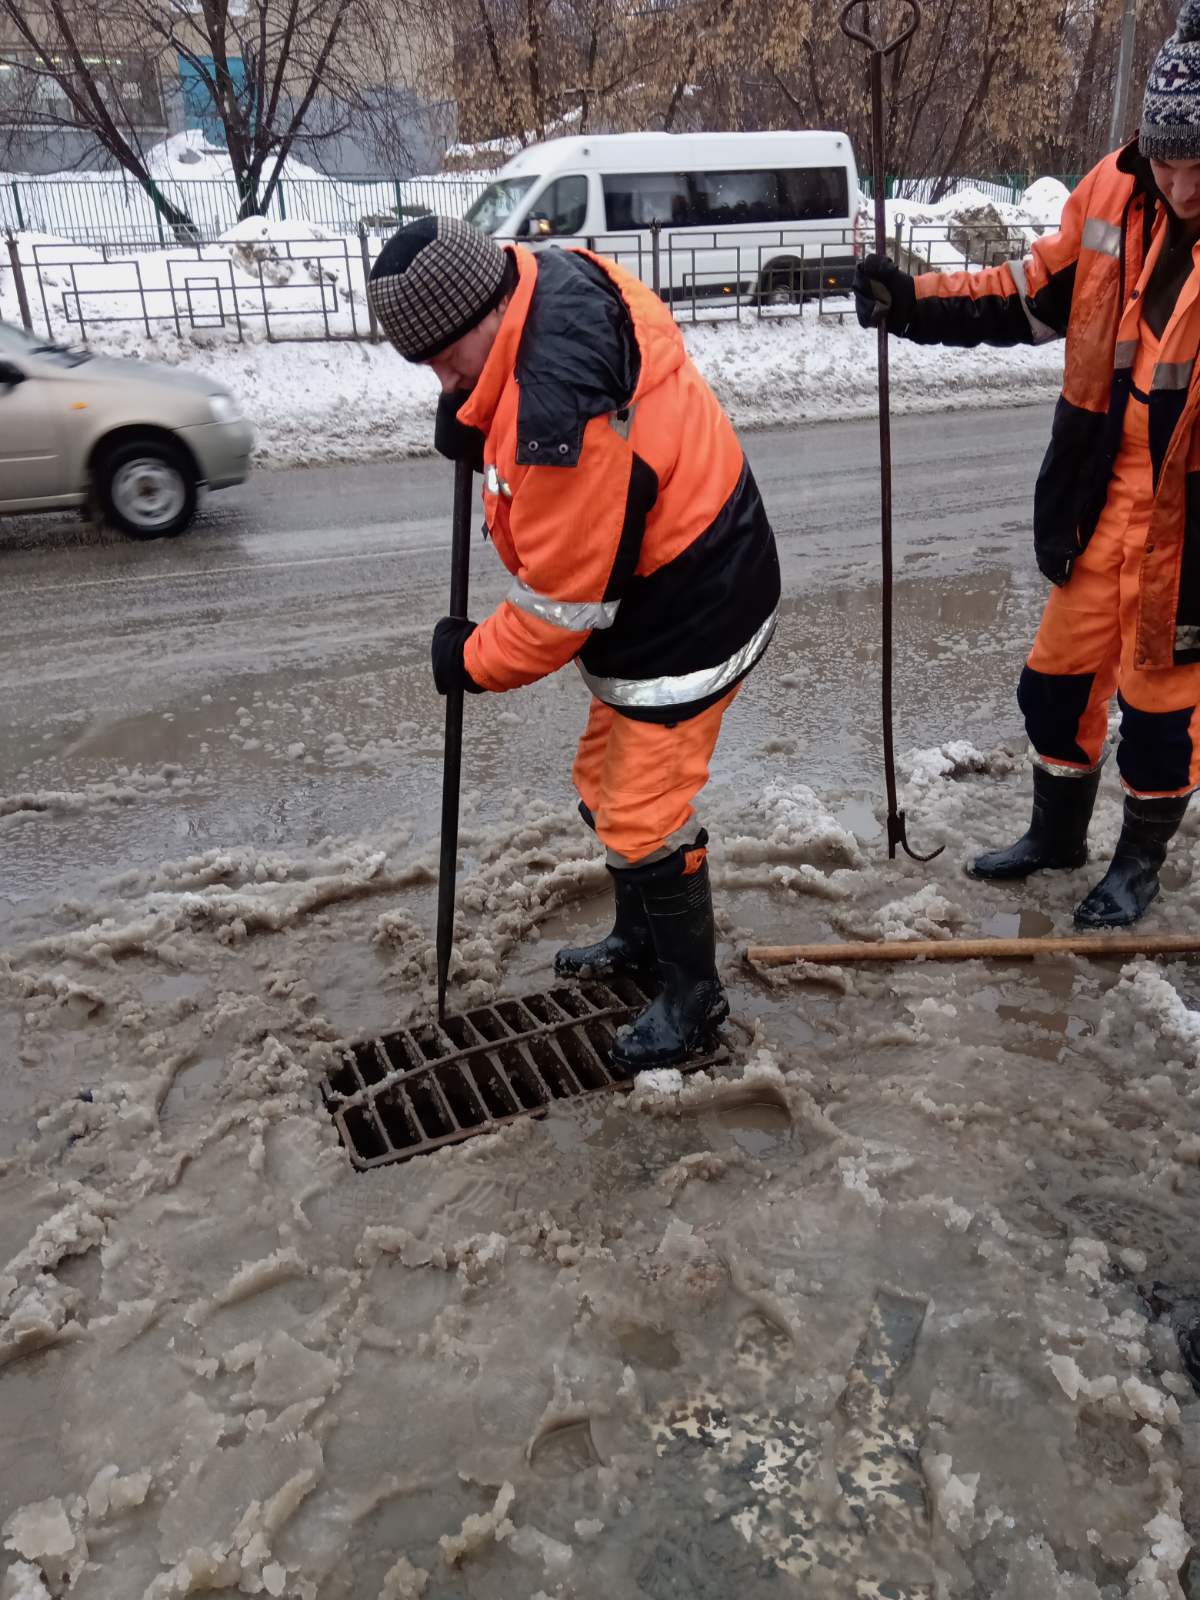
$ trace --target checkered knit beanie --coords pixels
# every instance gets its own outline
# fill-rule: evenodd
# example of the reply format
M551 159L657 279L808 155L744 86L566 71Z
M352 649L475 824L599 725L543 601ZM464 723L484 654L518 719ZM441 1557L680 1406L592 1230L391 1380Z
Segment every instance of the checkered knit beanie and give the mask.
M1177 17L1176 31L1161 47L1149 75L1138 139L1140 152L1150 160L1200 160L1200 0L1184 0Z
M493 240L461 220L430 215L410 223L391 236L372 269L368 292L377 318L388 339L409 362L424 362L442 353L482 321L511 290L510 255Z

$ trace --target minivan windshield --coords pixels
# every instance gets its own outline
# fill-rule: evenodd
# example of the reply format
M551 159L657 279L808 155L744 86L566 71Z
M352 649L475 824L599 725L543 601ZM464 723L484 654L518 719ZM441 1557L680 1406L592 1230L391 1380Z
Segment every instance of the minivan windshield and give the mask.
M483 232L490 234L497 232L508 222L535 181L532 176L501 179L491 184L467 212L465 220Z
M70 347L32 335L11 324L0 322L0 354L27 355L34 354L61 359L66 365L73 366L79 365L90 359L90 354L87 350Z

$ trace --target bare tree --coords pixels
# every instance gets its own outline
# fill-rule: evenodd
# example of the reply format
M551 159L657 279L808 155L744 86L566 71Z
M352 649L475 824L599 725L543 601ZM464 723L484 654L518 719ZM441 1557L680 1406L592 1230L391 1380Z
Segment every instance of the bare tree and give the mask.
M185 90L227 146L238 194L239 218L265 212L298 141L312 151L350 131L373 134L395 154L399 141L387 86L398 84L406 67L398 44L407 34L406 0L44 0L44 9L32 10L25 0L0 0L0 62L14 68L28 126L70 131L86 138L134 177L175 229L187 232L191 219L161 191L148 166L144 119L123 84L131 57L185 71Z
M419 31L427 40L453 39L453 60L445 83L459 105L461 138L469 141L506 140L521 145L563 132L678 126L687 107L704 82L718 79L741 15L748 10L745 0L419 0L424 24ZM436 77L435 67L425 72L431 83Z

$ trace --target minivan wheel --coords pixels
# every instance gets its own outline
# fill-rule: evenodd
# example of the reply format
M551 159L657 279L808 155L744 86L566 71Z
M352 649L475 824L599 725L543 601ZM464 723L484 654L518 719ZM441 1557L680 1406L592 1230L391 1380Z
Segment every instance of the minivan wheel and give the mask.
M760 305L777 306L800 305L810 289L809 279L810 273L801 261L784 258L776 261L761 271L758 288L758 300Z
M194 519L197 503L197 491L194 476L183 454L164 439L131 439L114 447L100 459L96 472L96 492L105 520L131 537L145 539L174 536L184 531Z

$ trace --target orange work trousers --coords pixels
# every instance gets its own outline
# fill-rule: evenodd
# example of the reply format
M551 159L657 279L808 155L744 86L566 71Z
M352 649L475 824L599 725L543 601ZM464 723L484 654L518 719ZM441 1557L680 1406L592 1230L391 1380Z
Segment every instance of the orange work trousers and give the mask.
M680 847L692 846L697 835L694 801L708 781L709 763L718 738L724 713L739 691L740 684L710 708L673 726L629 719L595 698L577 751L572 776L582 804L607 852L608 865L622 869L664 858Z
M1077 560L1067 584L1051 592L1020 685L1018 697L1036 759L1049 769L1093 770L1102 759L1107 732L1109 702L1116 691L1121 718L1117 762L1125 790L1146 798L1188 794L1200 783L1200 663L1147 671L1134 665L1140 570L1154 496L1147 399L1159 343L1144 325L1119 450L1114 466L1106 504L1090 542Z

